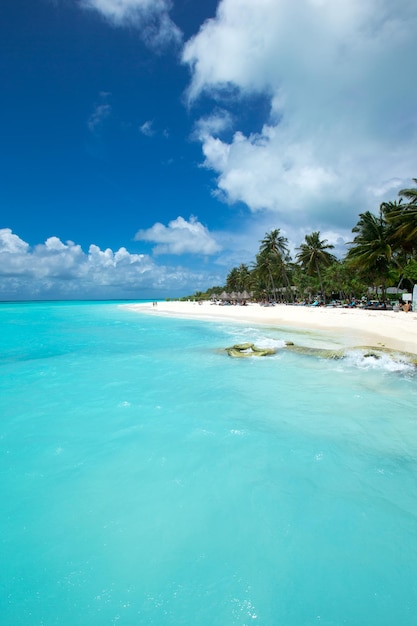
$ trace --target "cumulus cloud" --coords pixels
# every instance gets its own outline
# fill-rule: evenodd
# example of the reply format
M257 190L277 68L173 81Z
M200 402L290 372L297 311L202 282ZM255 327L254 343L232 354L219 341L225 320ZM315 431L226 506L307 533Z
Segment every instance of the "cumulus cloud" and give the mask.
M43 243L32 247L9 229L0 229L0 299L65 298L133 298L162 297L166 295L183 295L219 282L219 276L205 272L193 271L180 267L157 265L147 254L133 254L123 247L115 252L108 248L102 251L96 244L91 244L85 253L79 245L69 241L65 243L56 237L50 237Z
M208 139L212 135L218 135L233 127L233 117L228 110L218 108L209 115L203 117L198 120L195 126L195 136L200 139Z
M130 26L138 29L144 42L154 49L162 48L168 45L180 43L182 37L181 32L171 19L169 13L172 4L170 0L79 0L79 5L83 8L98 11L112 26Z
M408 185L415 172L417 144L417 83L412 80L417 49L417 4L412 0L399 0L394 4L385 0L262 0L221 0L216 17L204 23L199 32L183 48L183 61L190 66L191 78L188 94L190 103L207 96L220 102L226 93L233 109L231 94L235 94L236 121L232 140L221 138L221 127L211 126L203 119L196 127L196 135L201 143L206 167L217 173L217 194L229 203L244 202L252 211L269 210L291 226L303 219L315 226L353 226L359 212L367 209L376 210L382 201L395 198L399 187ZM269 97L270 112L261 129L243 130L239 127L239 104L254 93Z
M4 253L13 254L19 254L23 255L29 250L29 245L12 232L11 229L0 229L0 254ZM6 257L2 257L3 259Z
M154 255L167 254L180 255L184 254L207 255L212 255L220 251L220 247L215 240L210 234L207 228L198 221L195 217L191 217L188 222L180 216L172 221L166 226L160 223L155 223L151 228L144 230L140 230L136 233L135 240L146 241L157 244L153 250Z

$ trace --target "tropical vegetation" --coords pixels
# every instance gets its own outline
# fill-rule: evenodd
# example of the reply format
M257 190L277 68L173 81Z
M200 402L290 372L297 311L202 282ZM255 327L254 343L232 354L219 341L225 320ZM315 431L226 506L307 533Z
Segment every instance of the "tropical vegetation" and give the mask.
M253 299L291 302L316 299L325 303L330 299L341 299L346 300L376 297L381 300L386 300L389 287L410 293L417 282L417 178L412 180L416 186L399 192L399 201L381 203L377 214L369 211L360 213L356 225L352 228L353 238L347 245L347 251L342 259L338 259L330 252L335 248L317 231L306 234L304 240L295 251L295 259L291 257L288 240L278 227L268 232L260 242L259 250L251 267L243 263L231 269L227 276L225 285L213 287L204 292L198 292L188 297L207 299L223 294L234 295L249 294Z

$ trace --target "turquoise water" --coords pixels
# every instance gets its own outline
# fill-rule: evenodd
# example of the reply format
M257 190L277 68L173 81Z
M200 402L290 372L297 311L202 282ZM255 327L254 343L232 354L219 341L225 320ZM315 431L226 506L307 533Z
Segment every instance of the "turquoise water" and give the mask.
M322 342L323 338L268 329L171 319L134 313L113 303L25 303L1 305L0 416L0 623L4 626L103 626L107 625L266 626L409 626L417 624L417 375L409 364L387 358L376 360L353 351L340 362L282 351L265 359L231 359L220 349L247 340L278 346L286 339Z

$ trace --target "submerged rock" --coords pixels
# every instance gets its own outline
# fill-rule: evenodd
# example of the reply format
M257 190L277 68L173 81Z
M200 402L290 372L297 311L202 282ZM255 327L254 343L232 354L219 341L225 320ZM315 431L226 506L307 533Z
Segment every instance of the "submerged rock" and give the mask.
M239 351L243 351L255 348L253 343L246 342L248 343L236 344L229 349L234 349Z
M383 354L389 354L395 361L395 355L405 357L410 364L417 367L417 356L413 354L401 352L381 346L377 348L368 346L360 346L353 348L346 348L338 350L322 348L302 346L297 346L291 341L285 342L285 349L296 353L314 357L337 360L346 358L347 354L353 350L358 350L363 352L363 358L373 358L377 360L381 359ZM278 348L258 347L253 343L249 342L237 344L224 349L229 356L235 358L245 358L257 356L268 356L277 354Z
M378 360L382 357L383 354L386 354L390 356L395 359L395 357L405 357L406 361L407 361L414 366L417 367L417 356L413 353L406 352L397 350L380 345L382 347L374 348L367 346L360 346L354 349L358 350L365 351L364 356L368 358L372 357Z
M376 352L367 352L363 354L364 358L370 358L381 359L381 354L377 354Z
M286 348L290 351L306 355L317 356L322 358L333 359L341 359L345 356L344 354L344 350L334 350L321 348L298 346L292 343L287 343Z

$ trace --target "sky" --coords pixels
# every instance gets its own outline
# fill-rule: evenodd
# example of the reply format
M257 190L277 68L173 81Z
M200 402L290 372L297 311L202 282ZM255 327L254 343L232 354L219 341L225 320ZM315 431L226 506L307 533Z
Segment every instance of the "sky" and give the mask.
M0 299L151 299L183 296L224 283L228 272L241 263L252 264L264 234L278 227L294 254L306 235L316 230L334 246L338 258L344 257L360 212L378 212L381 202L397 199L399 189L415 186L412 179L417 177L417 82L414 75L417 58L417 3L413 0L205 0L0 0Z

